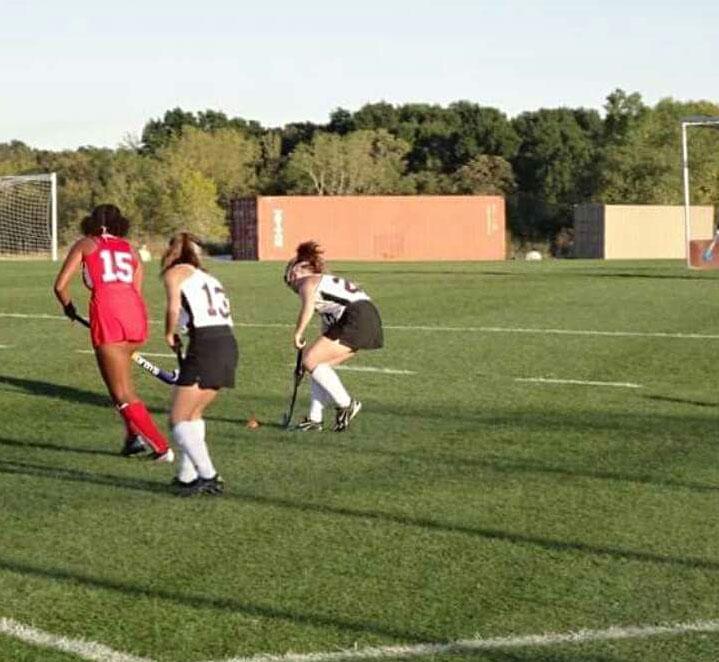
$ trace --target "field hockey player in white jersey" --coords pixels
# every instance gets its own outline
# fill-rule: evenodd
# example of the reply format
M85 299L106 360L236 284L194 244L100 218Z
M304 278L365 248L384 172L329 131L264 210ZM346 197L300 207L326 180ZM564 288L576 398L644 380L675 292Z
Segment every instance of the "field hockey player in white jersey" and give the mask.
M172 238L162 260L162 273L167 299L165 322L165 340L170 347L175 347L177 328L187 328L189 335L189 346L180 363L180 374L174 390L171 412L172 436L180 451L179 471L172 484L179 495L210 494L215 495L223 493L224 485L210 457L205 438L206 428L203 413L221 389L234 387L238 355L229 302L224 289L218 280L203 269L200 257L200 248L193 236L183 231Z
M352 420L360 411L363 404L350 396L333 368L351 358L359 350L380 348L383 344L383 331L379 312L366 293L350 281L326 272L322 251L316 242L308 241L299 245L294 258L287 263L284 274L284 281L301 298L301 306L294 333L294 347L299 350L306 346L304 335L315 311L321 316L323 334L303 351L303 366L311 376L311 399L309 416L298 424L297 429L303 431L322 431L324 406L334 404L336 411L334 430L338 432L346 430Z

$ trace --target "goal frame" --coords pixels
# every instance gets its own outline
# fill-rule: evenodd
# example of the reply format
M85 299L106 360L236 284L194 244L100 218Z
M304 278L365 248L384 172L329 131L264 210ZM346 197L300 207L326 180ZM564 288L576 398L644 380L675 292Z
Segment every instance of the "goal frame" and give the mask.
M719 130L719 117L699 115L685 117L681 121L682 145L683 194L684 204L685 242L687 267L691 267L690 243L691 239L691 220L690 193L689 186L690 182L688 140L688 128L693 127L705 127Z
M51 200L50 211L51 250L51 258L54 263L58 260L58 225L57 202L57 174L54 172L51 173L18 175L8 175L0 177L0 180L37 181L41 181L50 182L50 196Z

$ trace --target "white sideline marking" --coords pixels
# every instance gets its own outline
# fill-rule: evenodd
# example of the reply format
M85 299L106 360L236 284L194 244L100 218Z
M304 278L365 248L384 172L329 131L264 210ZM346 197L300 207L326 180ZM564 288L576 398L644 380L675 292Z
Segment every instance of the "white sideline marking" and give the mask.
M590 381L570 379L560 379L537 377L535 378L515 378L514 381L519 382L544 383L555 384L570 384L596 386L618 387L631 388L642 388L642 385L628 382L616 382Z
M719 633L719 619L685 623L673 623L661 625L629 626L614 626L600 630L579 630L575 632L526 635L504 637L467 639L435 644L397 645L300 654L288 653L283 655L261 654L253 656L228 658L221 662L332 662L344 660L358 660L392 658L410 658L441 654L453 654L485 650L550 646L604 641L638 639L694 633ZM0 634L20 640L33 645L74 654L82 659L100 662L155 662L150 658L144 658L117 651L97 642L58 636L6 618L0 618Z
M171 353L164 353L148 352L142 351L140 352L143 357L157 357L176 358L176 355ZM95 354L94 350L75 350L76 353L87 354Z
M642 639L659 636L679 635L696 632L710 633L719 632L719 620L690 622L651 626L642 626L612 627L601 630L580 630L575 632L493 638L480 638L461 640L440 644L399 645L303 654L288 653L284 655L273 655L265 654L227 659L222 662L332 662L344 660L358 660L392 658L408 658L444 654L453 654L486 650L513 648L542 647L557 645L617 640Z
M462 332L507 333L575 335L621 337L647 337L693 339L719 339L719 334L707 334L672 332L643 332L621 331L609 331L574 329L537 328L507 327L487 327L483 326L471 327L425 326L398 326L386 325L385 328L396 330L421 331Z
M8 345L0 345L0 349L8 349L12 346Z
M400 369L386 368L366 366L351 366L339 365L332 368L338 370L362 372L367 372L385 374L408 375L412 375L419 374L415 371ZM295 363L289 364L286 365L294 367Z
M407 375L414 375L418 372L401 369L384 368L365 366L346 366L340 365L335 367L336 370L340 370L362 372L369 372L386 374Z
M0 618L0 633L36 646L57 650L73 654L83 659L101 662L154 662L148 658L143 658L116 651L102 644L82 639L71 639L66 637L54 635L6 618Z
M719 339L719 334L668 332L603 331L599 330L540 328L469 326L465 327L433 326L385 325L385 329L407 331L452 332L504 333L593 336L616 337L646 337L676 339L690 339L715 340ZM28 319L38 319L67 320L62 315L6 313L0 312L0 317ZM275 323L257 323L235 322L235 326L247 328L292 328L293 324ZM163 324L162 320L149 320L153 324Z

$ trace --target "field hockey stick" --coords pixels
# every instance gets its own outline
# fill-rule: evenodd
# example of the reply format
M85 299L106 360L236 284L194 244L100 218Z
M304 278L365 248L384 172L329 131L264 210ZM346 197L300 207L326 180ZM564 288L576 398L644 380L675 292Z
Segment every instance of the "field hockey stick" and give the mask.
M291 423L297 396L299 386L304 376L303 357L303 349L297 349L296 363L293 372L293 389L288 411L283 415L282 424L285 429L289 428Z
M176 369L171 372L164 370L147 359L137 352L133 352L131 358L136 364L156 378L166 384L171 385L175 384L179 376L179 370ZM77 314L75 319L84 326L90 329L90 324L88 320Z
M706 262L711 260L713 255L714 250L719 239L719 228L713 238L709 246L705 250L702 255L702 259Z

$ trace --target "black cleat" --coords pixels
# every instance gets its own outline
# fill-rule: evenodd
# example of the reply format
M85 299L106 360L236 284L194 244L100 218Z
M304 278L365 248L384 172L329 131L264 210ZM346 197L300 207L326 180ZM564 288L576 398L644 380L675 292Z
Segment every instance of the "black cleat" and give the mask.
M218 496L224 494L224 482L222 478L218 473L212 478L206 479L202 478L198 478L197 493L213 496Z
M351 422L361 409L362 403L353 399L348 407L337 409L336 418L334 429L335 432L341 432L347 430Z
M120 454L124 457L130 457L146 453L148 449L142 438L139 435L127 436Z
M302 418L293 429L293 430L301 432L321 432L323 429L323 423L314 421L308 418Z
M177 496L186 497L192 496L199 493L198 489L200 482L199 478L189 482L185 482L176 477L174 477L170 483L171 488Z

